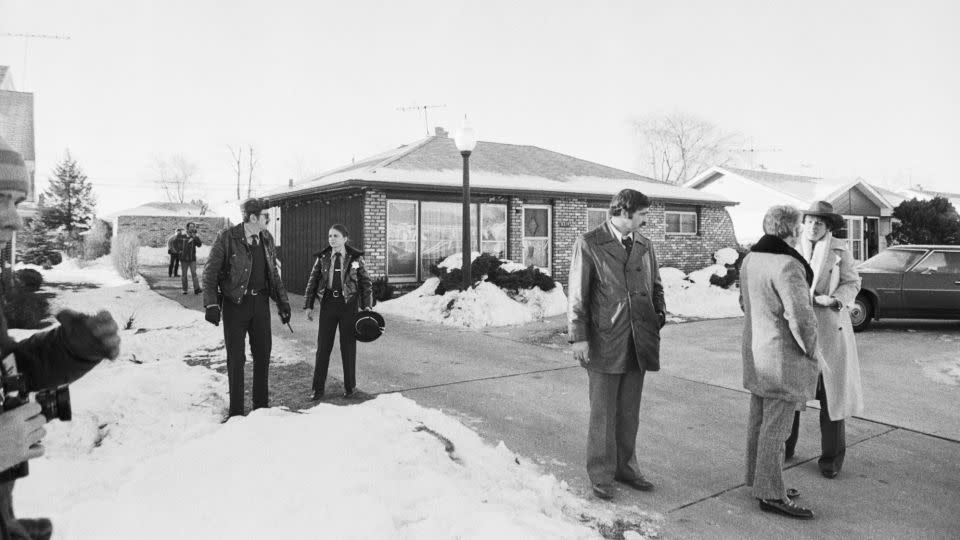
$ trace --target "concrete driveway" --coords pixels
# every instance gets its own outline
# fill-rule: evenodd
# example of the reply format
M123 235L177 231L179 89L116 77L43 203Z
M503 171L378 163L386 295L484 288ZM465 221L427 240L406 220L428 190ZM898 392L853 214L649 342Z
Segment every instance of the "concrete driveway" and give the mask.
M741 388L740 344L741 318L667 325L663 334L663 371L647 376L642 403L638 455L642 469L657 488L649 494L620 489L615 505L634 505L666 515L666 538L960 538L960 353L960 325L953 323L879 324L859 336L866 407L865 416L847 422L848 450L844 470L836 480L826 480L818 474L819 434L816 409L804 413L796 458L788 463L787 484L802 491L801 501L815 510L818 519L800 522L760 512L742 481L748 396ZM358 388L367 393L399 392L420 403L458 416L494 445L501 441L520 455L532 459L585 495L590 493L584 467L587 418L586 375L563 348L551 346L562 326L562 317L518 328L480 332L437 327L410 320L389 318L385 336L373 343L358 346ZM308 323L294 310L295 339L306 346L315 340L316 323ZM340 361L335 349L330 376L341 376ZM291 336L277 321L274 336Z

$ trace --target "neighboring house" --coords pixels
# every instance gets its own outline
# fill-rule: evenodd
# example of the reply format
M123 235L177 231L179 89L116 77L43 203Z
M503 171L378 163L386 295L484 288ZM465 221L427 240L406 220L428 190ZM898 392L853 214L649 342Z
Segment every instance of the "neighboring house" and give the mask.
M26 201L19 205L18 210L25 221L36 216L35 170L36 164L34 133L34 102L32 93L16 91L10 71L7 66L0 66L0 138L4 139L23 158L29 177L30 187ZM4 263L13 264L17 238L14 234L14 238L0 257Z
M662 183L636 174L532 146L479 142L470 158L472 249L545 269L561 282L566 283L571 251L577 235L604 222L612 195L624 188L638 189L654 201L647 224L641 231L655 242L661 266L671 266L690 271L713 263L712 255L717 249L736 245L732 224L726 208L734 203L724 195L716 195ZM280 228L285 279L292 291L305 284L313 261L313 253L327 246L327 232L332 223L344 223L351 232L351 242L366 251L366 263L373 277L388 276L391 283L418 283L430 277L430 267L462 249L462 157L445 131L438 127L435 135L264 195L269 205L282 209Z
M920 185L916 185L911 187L903 189L898 192L903 199L909 199L916 198L920 200L928 200L937 197L942 197L947 198L958 212L960 212L960 193L940 191L924 188Z
M208 244L214 240L218 232L229 225L227 218L211 215L209 211L204 215L200 216L200 208L192 204L180 203L154 202L111 214L105 218L113 223L114 236L129 232L137 233L141 246L165 247L167 238L178 228L186 228L186 222L195 222L198 226L198 233L203 243Z
M832 179L784 174L761 170L750 170L718 166L709 169L686 183L684 187L735 198L740 204L730 210L737 238L743 244L753 243L763 234L762 221L767 208L777 204L788 204L806 210L813 202L823 200L831 203L837 213L844 216L846 227L838 235L846 237L856 260L864 260L886 248L885 236L891 232L891 216L894 205L873 186L862 179Z

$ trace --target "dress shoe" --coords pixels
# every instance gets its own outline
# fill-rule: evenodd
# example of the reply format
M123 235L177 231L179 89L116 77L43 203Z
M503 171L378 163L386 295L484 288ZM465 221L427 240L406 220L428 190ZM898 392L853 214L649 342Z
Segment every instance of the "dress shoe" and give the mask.
M52 535L52 522L47 518L35 518L33 519L17 519L18 522L30 536L33 540L49 540Z
M324 392L320 391L314 391L311 396L310 399L312 401L319 401L323 399L324 397Z
M185 289L183 292L182 290L182 295L187 295L188 293Z
M614 492L613 487L607 484L592 484L592 490L595 496L603 500L612 500L614 496Z
M346 390L343 394L343 398L350 398L354 396L356 392L356 389L349 389L351 390Z
M624 484L636 490L641 491L649 491L653 489L654 485L641 477L637 478L630 479L622 478L615 478L616 481Z
M759 502L760 507L763 511L776 513L798 519L811 519L815 516L812 511L806 508L800 507L788 499L785 501L781 499L760 499Z
M822 476L828 479L832 479L839 475L839 471L827 470L822 470L821 472Z

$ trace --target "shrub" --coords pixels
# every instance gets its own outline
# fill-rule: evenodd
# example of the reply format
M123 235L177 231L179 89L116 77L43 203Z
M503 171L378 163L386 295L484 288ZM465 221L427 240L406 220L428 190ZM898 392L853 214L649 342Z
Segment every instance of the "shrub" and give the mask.
M521 289L530 289L537 287L546 292L554 289L556 284L553 278L534 266L530 266L525 269L509 273L499 268L487 279L501 288L513 291L517 291Z
M380 301L392 299L395 289L388 281L388 280L385 276L376 279L372 283L372 288L374 303L375 304Z
M21 260L23 263L37 265L46 268L60 264L63 258L62 254L57 250L47 247L35 247L27 250L24 254Z
M111 252L113 264L117 271L123 278L132 280L138 275L139 269L139 263L138 259L139 249L139 239L136 233L126 232L113 237Z
M34 269L30 268L25 268L16 271L15 276L16 281L26 290L31 291L37 291L43 283L43 277L41 273Z
M84 235L82 247L82 258L85 260L94 260L110 253L110 242L112 235L112 228L109 223L98 219L94 221L93 225L88 233Z
M474 286L485 277L490 282L503 289L514 291L538 287L545 291L551 291L556 285L552 277L532 266L525 269L513 272L507 272L501 268L503 262L498 257L488 254L481 254L471 263L471 277ZM430 269L431 273L441 279L435 294L441 295L450 290L463 290L462 281L462 270L458 268L443 268L433 265Z
M709 280L710 284L721 288L728 289L733 285L739 283L739 273L740 267L744 258L749 251L749 248L738 246L736 249L738 253L738 257L733 265L726 265L727 271L726 275L722 276L712 275Z
M15 280L9 290L4 293L3 312L9 328L34 329L43 327L42 321L49 316L49 302L45 296L33 290L29 290L17 282Z

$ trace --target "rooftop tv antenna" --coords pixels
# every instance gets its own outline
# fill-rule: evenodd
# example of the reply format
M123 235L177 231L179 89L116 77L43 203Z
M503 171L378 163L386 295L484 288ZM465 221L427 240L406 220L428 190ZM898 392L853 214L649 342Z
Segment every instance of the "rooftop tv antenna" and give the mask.
M16 37L23 38L24 44L24 52L23 71L21 75L21 88L25 91L26 87L28 48L29 41L32 39L43 39L66 40L71 39L70 36L58 35L23 33L2 33L0 36L5 37Z
M445 105L415 105L407 107L400 107L396 110L404 112L411 111L422 111L424 118L426 135L430 136L429 124L428 117L428 109L439 108L444 108L447 106Z

